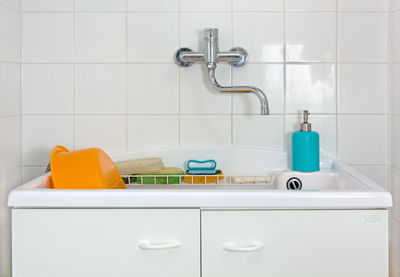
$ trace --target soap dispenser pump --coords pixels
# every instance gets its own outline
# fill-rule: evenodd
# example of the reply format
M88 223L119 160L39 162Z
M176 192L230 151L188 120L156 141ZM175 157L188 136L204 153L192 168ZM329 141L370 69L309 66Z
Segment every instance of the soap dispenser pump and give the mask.
M300 131L293 133L292 138L292 169L295 171L307 172L320 171L319 143L319 133L312 131L311 123L308 122L308 118L309 114L308 110L303 110L303 122L300 126Z

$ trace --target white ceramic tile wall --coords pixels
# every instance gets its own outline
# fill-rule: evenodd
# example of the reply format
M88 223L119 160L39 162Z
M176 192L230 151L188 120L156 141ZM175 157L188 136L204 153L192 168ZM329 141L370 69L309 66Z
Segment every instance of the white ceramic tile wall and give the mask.
M396 277L400 276L400 25L400 0L392 0L391 7L392 5L391 22L391 71L392 88L391 99L392 104L391 107L391 160L391 188L394 201L392 212L391 255L391 268L392 276Z
M24 125L22 154L24 166L33 172L47 163L49 149L58 141L54 137L42 139L26 121L38 126L48 134L52 129L45 124L63 122L67 125L61 129L65 143L72 148L94 145L117 151L146 146L189 144L220 144L259 145L291 151L290 133L298 128L299 114L304 107L310 109L315 129L321 133L321 152L323 157L337 157L358 166L374 167L371 171L381 172L388 167L387 142L367 155L358 150L355 136L361 139L366 135L372 145L388 140L388 20L386 0L351 1L337 0L282 0L260 1L229 0L207 1L183 0L161 1L120 0L116 1L70 0L25 0L23 4L23 50L24 74L23 109ZM178 68L172 58L175 50L181 45L197 50L202 47L202 31L203 27L218 27L220 31L220 50L227 50L236 45L245 47L250 55L249 64L241 68L234 68L224 65L218 67L217 76L222 84L248 84L258 86L265 91L269 99L272 117L266 118L259 117L259 103L254 95L223 95L213 90L208 83L202 67ZM360 123L364 124L369 120L376 122L383 133L371 136L368 128L351 128Z
M9 191L13 189L21 184L21 13L20 0L0 0L0 277L11 277L11 255L10 210L7 206L7 198Z

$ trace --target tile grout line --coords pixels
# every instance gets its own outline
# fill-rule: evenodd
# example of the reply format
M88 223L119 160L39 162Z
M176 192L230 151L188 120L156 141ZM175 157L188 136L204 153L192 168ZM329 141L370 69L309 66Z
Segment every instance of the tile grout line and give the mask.
M230 94L230 106L231 110L230 115L231 120L230 129L231 141L231 145L233 145L235 140L234 137L234 114L233 116L234 111L234 107L233 103L236 98L234 100L234 98L233 94ZM231 0L230 3L230 7L231 11L230 15L231 33L231 47L234 47L234 20L233 15L234 17L233 10L233 0ZM233 66L231 66L229 67L230 71L230 85L232 86L234 82L233 81L234 75L233 70Z
M178 91L178 145L181 145L181 69L177 64L177 73ZM181 0L179 0L178 3L178 48L182 47L181 44L182 43L181 38Z
M390 113L339 113L340 116L390 116ZM176 116L180 114L178 113L128 113L129 116L153 116L157 115L168 116ZM63 113L58 114L52 113L35 114L33 113L26 113L21 116L33 116L31 117L40 116L73 116L73 114ZM103 113L105 114L93 113L87 114L81 113L77 113L74 115L83 117L86 116L125 116L125 113L117 114L109 114ZM181 115L195 115L199 116L208 115L212 115L229 116L231 113L185 113ZM270 113L270 116L280 116L284 115L289 116L299 116L299 113ZM313 113L313 116L334 116L337 114L333 112L334 113ZM258 113L233 113L234 116L255 115L261 115ZM0 118L7 118L18 117L20 114L15 114L17 115L0 116ZM400 115L393 114L392 117L400 117Z
M336 139L335 143L336 149L335 158L338 159L339 157L339 71L338 56L339 52L338 33L339 23L338 4L338 0L335 1L336 8L335 15L336 19L335 26L335 49L336 54L335 77L335 88L336 96L335 94L336 100L336 127L335 125L336 131Z
M133 11L115 10L111 11L103 10L76 10L75 13L89 14L92 13L113 13L120 14L124 13L133 14L171 14L177 13L184 14L190 14L194 13L207 14L207 13L216 14L220 13L223 14L227 14L231 12L231 10L198 10L176 11L159 11L151 10ZM359 10L355 11L347 10L349 11L342 10L344 11L338 11L338 13L349 14L384 14L389 12L387 11L377 11ZM318 13L322 14L331 13L335 12L335 10L287 10L286 12L295 14L296 13ZM233 13L280 13L286 10L234 10ZM38 10L36 11L24 11L24 13L29 14L36 14L40 13L44 14L49 13L74 13L74 11L64 10L65 11L59 10L50 11L42 10ZM18 11L0 4L0 7L19 12ZM398 9L392 12L399 12L400 9Z
M21 170L20 171L20 184L22 184L23 180L23 170L22 166L23 162L23 155L22 151L23 147L23 138L22 140L23 132L23 120L22 116L23 112L23 88L24 90L23 81L23 76L24 78L23 69L24 65L23 64L23 22L22 1L22 0L20 0L20 9L19 13L20 17L19 23L20 21L20 29L19 27L20 35L20 54L19 52L20 58L20 93L19 91L20 97L20 101L19 106L20 112L19 116L20 130L19 147L20 153L19 152L20 166Z
M286 104L287 82L287 75L286 77L287 72L286 45L286 0L284 0L283 3L283 73L282 96L283 106L282 104L283 120L283 149L289 154L289 150L287 145L286 130Z
M388 145L387 150L387 161L389 165L387 173L388 182L388 186L390 193L392 190L392 171L391 148L391 119L392 115L391 102L392 93L391 78L392 70L391 72L392 64L391 66L392 61L391 50L392 52L391 41L392 37L391 32L391 21L392 15L391 11L392 1L388 1L387 29L387 43L388 43L387 47L388 53L387 57L388 63L388 91L387 89L388 97L388 107L387 107L389 115L387 120L388 128L387 134L388 136L387 141ZM392 220L394 219L392 209L389 209L389 215L390 219L389 226L389 236L390 242L389 249L392 245L391 238L392 240ZM389 259L389 272L392 265Z
M128 151L129 128L128 119L129 121L128 114L128 107L129 109L128 100L128 59L128 30L128 0L125 0L125 30L125 80L125 121L126 119L125 126L125 150Z
M388 21L387 32L388 38L388 58L387 56L388 62L388 101L387 105L389 115L388 118L388 139L387 137L388 143L388 161L389 165L388 174L389 189L392 191L392 164L392 153L391 155L392 140L391 136L392 136L392 107L391 103L392 97L392 19L393 13L391 12L392 6L392 1L388 1Z
M76 21L75 4L75 0L73 0L73 23L72 21L73 34L72 63L72 79L73 85L72 90L72 102L73 100L72 107L73 111L72 112L72 128L73 126L72 133L72 144L73 150L76 150L76 105L75 101L76 95L75 96L76 90L76 77L75 79L76 71L76 66L75 62L76 50L75 52L76 46L76 34L75 27Z
M246 64L263 65L281 65L285 64L292 65L312 65L316 64L329 65L335 65L336 63L335 61L296 61L276 62L270 61L266 62L260 61L251 61ZM122 64L123 66L127 62L24 62L24 64L41 65L63 65L67 64L88 65L118 65ZM378 64L385 65L389 62L372 61L360 62L347 62L343 61L337 63L343 64L352 64L369 65L373 65ZM172 62L129 62L128 60L128 64L137 65L157 65L161 64L172 65L176 63ZM13 64L20 64L17 62L9 61L0 59L1 62ZM393 62L393 64L400 64L400 60L399 62Z

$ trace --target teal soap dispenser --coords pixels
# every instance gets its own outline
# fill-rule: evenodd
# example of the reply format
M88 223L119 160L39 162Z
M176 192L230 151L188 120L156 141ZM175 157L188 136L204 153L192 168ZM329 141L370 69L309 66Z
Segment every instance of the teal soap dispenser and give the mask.
M300 131L293 133L292 138L292 167L293 171L309 172L318 171L320 170L319 143L319 135L317 132L313 132L311 128L311 123L308 122L308 118L309 114L308 110L303 110L303 117L304 119L300 126Z

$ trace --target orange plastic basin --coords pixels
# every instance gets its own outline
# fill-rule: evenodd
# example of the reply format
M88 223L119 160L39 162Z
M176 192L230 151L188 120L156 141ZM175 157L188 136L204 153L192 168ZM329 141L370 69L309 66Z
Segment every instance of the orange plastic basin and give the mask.
M55 189L126 189L126 186L119 173L115 165L109 156L102 150L98 148L92 148L74 151L70 151L62 146L56 146L51 153L50 163L53 185Z

